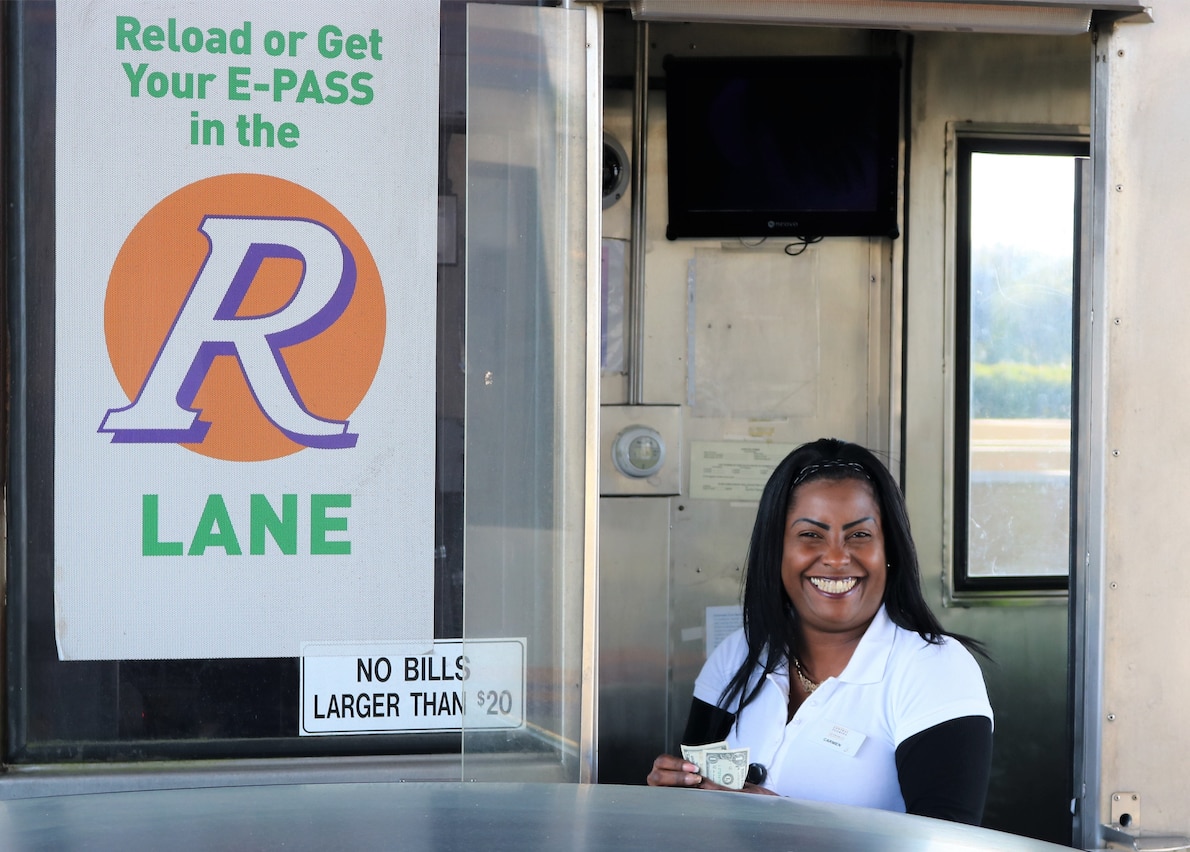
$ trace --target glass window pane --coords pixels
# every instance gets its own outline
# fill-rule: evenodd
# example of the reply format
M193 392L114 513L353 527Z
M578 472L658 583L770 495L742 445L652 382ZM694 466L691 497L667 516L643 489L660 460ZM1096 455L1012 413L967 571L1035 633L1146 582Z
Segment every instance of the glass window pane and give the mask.
M21 169L9 186L9 247L21 270L10 277L12 374L6 621L4 762L8 765L211 758L418 755L409 772L417 777L461 777L467 748L466 776L512 780L578 780L584 564L585 435L580 427L586 412L586 265L587 11L441 0L440 93L435 533L434 640L451 645L449 672L430 664L411 677L408 662L391 661L391 681L425 683L425 692L402 694L405 716L451 716L450 724L359 736L298 737L302 684L299 658L62 662L55 644L54 564L55 86L57 6L52 3L15 4L3 37L5 50L22 60L15 96L5 102L5 148ZM519 688L476 693L465 677L492 660ZM468 703L467 737L455 712L457 695Z
M969 383L968 507L966 569L969 578L1064 576L1068 571L1072 374L1072 332L1075 169L1072 156L976 152L970 156Z
M584 440L577 423L585 406L584 359L574 356L585 347L585 209L573 203L584 196L586 154L585 67L572 61L585 53L584 15L575 11L474 5L468 19L467 269L466 358L465 640L525 638L524 726L514 732L478 724L505 712L490 689L474 696L485 715L471 720L463 739L467 778L509 780L509 755L555 769L557 780L578 780L579 721L577 685L581 682L582 536L567 534L568 515L581 509Z

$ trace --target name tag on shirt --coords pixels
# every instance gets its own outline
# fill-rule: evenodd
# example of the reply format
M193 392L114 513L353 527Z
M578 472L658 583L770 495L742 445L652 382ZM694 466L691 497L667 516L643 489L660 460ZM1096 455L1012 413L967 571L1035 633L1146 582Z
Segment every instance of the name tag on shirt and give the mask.
M815 737L822 745L848 757L854 756L867 737L864 733L835 724L825 723L815 732Z

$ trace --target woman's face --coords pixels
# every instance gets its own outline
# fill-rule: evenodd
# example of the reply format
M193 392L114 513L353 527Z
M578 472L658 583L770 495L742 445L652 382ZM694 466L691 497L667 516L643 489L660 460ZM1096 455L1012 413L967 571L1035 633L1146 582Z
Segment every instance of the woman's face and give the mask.
M881 515L872 487L865 480L812 480L796 488L787 514L782 565L783 585L806 631L862 635L880 607L883 598L887 576Z

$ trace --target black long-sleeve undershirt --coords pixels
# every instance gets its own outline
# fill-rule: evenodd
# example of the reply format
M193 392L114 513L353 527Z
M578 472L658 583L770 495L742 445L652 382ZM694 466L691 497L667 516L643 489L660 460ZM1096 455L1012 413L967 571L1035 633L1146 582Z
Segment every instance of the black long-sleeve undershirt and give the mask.
M992 721L985 716L967 716L943 722L906 739L897 747L895 756L899 782L908 813L977 825L982 819L990 773L992 746Z

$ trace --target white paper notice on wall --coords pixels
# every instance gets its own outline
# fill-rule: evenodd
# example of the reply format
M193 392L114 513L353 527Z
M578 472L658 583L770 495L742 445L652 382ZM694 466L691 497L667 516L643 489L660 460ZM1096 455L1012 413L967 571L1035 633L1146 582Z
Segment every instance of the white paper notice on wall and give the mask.
M249 0L234 4L149 0L98 0L58 6L55 435L55 625L61 659L298 657L304 642L396 642L432 640L439 3L435 0L338 4Z
M711 442L695 441L690 444L690 493L693 498L741 501L758 501L769 478L780 461L798 445L791 444L775 444L759 442L721 441Z
M743 626L743 611L741 605L706 606L706 627L705 631L706 641L706 654L708 658L718 645L730 635Z

